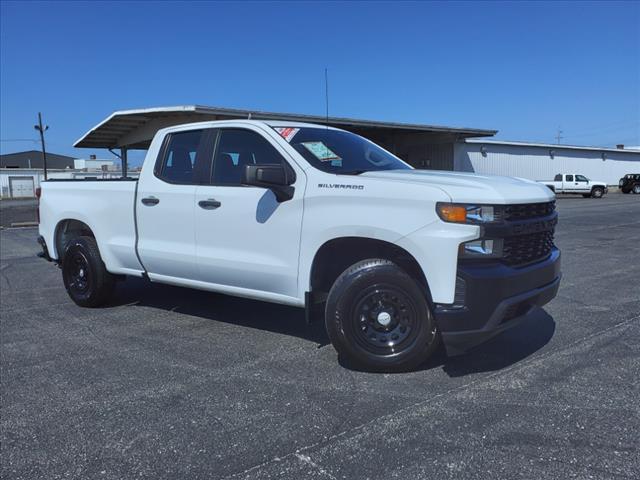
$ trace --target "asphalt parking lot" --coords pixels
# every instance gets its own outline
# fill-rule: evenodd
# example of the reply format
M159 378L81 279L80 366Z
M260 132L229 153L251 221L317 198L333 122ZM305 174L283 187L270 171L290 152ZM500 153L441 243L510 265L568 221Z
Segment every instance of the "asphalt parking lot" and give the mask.
M58 268L36 257L36 229L13 229L0 232L2 438L2 479L121 478L321 479L524 478L640 478L640 286L638 263L640 256L640 197L613 193L602 200L575 198L558 200L560 219L556 240L563 253L563 279L558 297L543 310L534 311L519 328L507 332L463 356L449 359L441 352L419 371L405 374L373 374L354 371L341 365L320 324L307 328L302 310L134 280L119 284L114 304L96 311L77 307L66 297Z
M9 199L3 198L0 202L0 228L8 228L18 224L32 223L37 221L37 200L33 199Z

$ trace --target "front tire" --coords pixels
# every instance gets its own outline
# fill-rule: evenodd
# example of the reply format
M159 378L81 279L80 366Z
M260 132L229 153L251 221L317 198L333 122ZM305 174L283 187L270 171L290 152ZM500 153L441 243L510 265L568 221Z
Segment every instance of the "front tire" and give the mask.
M398 372L415 369L435 351L439 338L435 321L427 301L425 289L393 262L382 259L368 259L354 264L342 273L335 282L328 295L325 314L325 322L329 338L340 356L357 368L372 371Z
M591 195L594 198L602 198L604 194L604 189L603 189L600 187L594 187Z
M63 282L69 296L77 305L85 307L98 307L107 302L111 296L115 285L115 277L107 271L99 252L97 244L94 238L86 236L80 236L70 240L65 248L62 263L62 270Z
M640 185L635 185L632 190L634 194L640 194Z

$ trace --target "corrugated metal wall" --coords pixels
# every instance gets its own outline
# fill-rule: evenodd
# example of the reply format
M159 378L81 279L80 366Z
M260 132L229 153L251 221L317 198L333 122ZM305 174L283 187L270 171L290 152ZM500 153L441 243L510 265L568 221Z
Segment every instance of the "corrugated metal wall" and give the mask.
M605 182L609 185L617 185L620 178L627 173L640 173L640 152L624 151L605 151L606 159L602 160L602 151L573 149L560 146L532 146L483 143L457 143L454 148L454 170L478 173L520 177L532 180L552 180L556 173L580 173L591 179ZM486 150L485 156L480 152L483 145ZM555 151L551 159L550 150Z

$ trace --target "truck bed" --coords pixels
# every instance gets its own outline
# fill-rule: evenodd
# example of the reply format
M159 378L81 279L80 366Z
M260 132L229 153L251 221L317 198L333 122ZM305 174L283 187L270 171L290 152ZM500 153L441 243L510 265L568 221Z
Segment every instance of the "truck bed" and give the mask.
M142 269L136 256L135 249L136 243L135 200L137 188L137 179L113 179L49 180L41 183L40 212L40 231L49 247L49 253L53 259L60 259L61 249L56 235L58 227L63 220L72 219L85 223L95 234L102 257L112 273L139 274Z

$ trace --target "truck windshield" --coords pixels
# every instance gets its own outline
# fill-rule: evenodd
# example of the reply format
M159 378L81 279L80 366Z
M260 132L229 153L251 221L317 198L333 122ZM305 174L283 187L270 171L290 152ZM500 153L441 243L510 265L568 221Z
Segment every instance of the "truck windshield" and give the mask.
M408 169L412 169L396 157L369 141L359 136L349 132L324 128L318 128L306 127L302 128L284 127L273 127L299 153L314 167L325 172L339 174L357 174L369 171Z

